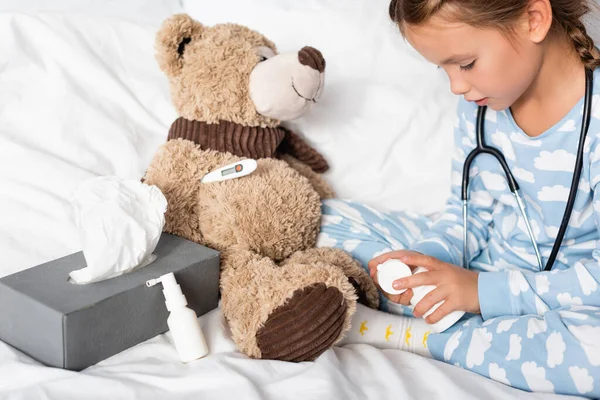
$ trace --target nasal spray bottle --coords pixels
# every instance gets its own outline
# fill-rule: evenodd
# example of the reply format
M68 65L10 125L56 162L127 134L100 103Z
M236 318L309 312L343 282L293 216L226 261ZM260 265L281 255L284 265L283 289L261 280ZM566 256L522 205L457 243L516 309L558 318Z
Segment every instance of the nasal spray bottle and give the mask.
M186 363L203 357L208 354L208 348L196 314L193 310L187 307L187 301L176 281L175 277L173 273L168 273L156 279L151 279L146 282L147 288L162 282L163 287L163 292L166 302L166 307L170 314L167 321L177 351L182 362Z

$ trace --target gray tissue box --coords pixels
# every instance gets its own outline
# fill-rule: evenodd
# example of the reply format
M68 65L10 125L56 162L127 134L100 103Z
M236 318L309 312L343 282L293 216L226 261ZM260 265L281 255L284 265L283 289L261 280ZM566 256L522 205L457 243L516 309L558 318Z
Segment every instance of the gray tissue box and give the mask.
M47 365L73 370L81 370L168 330L166 321L168 317L161 284L147 288L144 282L173 271L190 307L200 316L217 307L218 299L220 256L216 251L170 234L162 234L154 253L158 258L152 263L136 271L100 282L77 286L68 282L69 272L85 267L85 261L82 251L0 279L0 339Z

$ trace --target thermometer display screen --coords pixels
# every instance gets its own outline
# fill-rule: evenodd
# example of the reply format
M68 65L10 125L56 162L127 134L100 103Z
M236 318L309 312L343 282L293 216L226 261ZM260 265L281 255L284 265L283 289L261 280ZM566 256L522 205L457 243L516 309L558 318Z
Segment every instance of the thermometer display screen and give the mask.
M235 173L235 168L232 167L221 171L221 176L225 176L230 175L234 173Z
M235 165L235 166L221 171L221 176L225 176L233 174L237 172L241 172L243 168L242 165L242 164Z

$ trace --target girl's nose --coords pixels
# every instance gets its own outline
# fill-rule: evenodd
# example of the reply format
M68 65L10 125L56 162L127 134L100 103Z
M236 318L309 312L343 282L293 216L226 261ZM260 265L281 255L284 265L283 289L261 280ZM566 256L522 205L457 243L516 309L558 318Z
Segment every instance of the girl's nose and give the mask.
M463 95L469 92L471 88L470 84L464 80L454 78L450 78L450 84L452 93L456 95Z

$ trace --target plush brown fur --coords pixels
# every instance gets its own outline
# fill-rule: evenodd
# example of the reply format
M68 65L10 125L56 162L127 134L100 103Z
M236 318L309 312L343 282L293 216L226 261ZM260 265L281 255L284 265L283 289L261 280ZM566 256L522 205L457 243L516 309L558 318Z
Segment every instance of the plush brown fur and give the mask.
M166 20L157 34L156 44L158 64L169 79L172 99L180 116L188 119L216 123L220 120L226 120L248 126L278 126L279 121L264 117L257 113L249 93L248 84L250 73L259 60L256 48L260 46L268 47L277 53L275 45L259 33L241 25L231 24L222 24L207 28L183 13ZM186 37L191 39L180 57L178 51L179 45Z
M314 189L316 190L321 199L335 198L335 194L331 187L327 183L322 176L322 175L315 172L307 165L294 158L294 157L288 154L284 154L279 157L285 161L293 168L306 178L308 179Z
M161 189L168 201L165 230L222 251L221 286L222 310L229 323L233 338L240 350L249 356L259 358L263 356L257 337L264 327L269 326L268 336L281 335L280 344L295 341L296 347L317 334L327 331L334 340L323 342L326 347L340 340L348 327L359 296L372 308L378 305L377 292L367 273L343 250L314 248L320 224L321 208L320 199L334 196L333 192L322 177L305 164L290 156L259 159L256 171L243 178L202 185L200 181L209 171L242 159L232 154L203 148L188 140L172 139L160 147L147 171L144 181ZM192 120L211 122L225 120L248 125L276 125L276 121L267 120L256 113L248 96L248 75L258 61L254 46L263 45L276 49L270 41L248 28L229 24L206 28L182 14L166 21L157 36L157 59L170 80L173 100L180 114ZM304 308L305 290L316 285L334 290L344 304L335 320L313 320L303 325L277 330L288 314L290 318L312 312L322 317L318 310ZM306 360L314 358L327 348L319 348L305 352L292 346L293 354L281 355L281 359ZM180 54L182 38L192 38ZM340 307L339 303L318 305L324 307Z
M370 307L376 308L379 304L379 294L370 277L366 275L364 269L346 252L340 249L330 248L311 248L306 250L296 252L288 259L281 264L286 265L293 263L311 264L320 262L329 264L337 267L358 287L359 295L364 298L364 303Z
M356 307L355 303L357 298L354 288L342 271L334 266L325 262L313 262L309 263L287 262L285 268L278 267L273 261L251 252L240 251L224 255L221 279L222 301L222 311L231 320L244 322L230 324L233 339L244 353L257 358L261 358L261 352L256 343L256 335L248 335L248 332L257 332L265 323L273 310L287 301L297 289L316 283L324 283L329 287L336 287L343 293L348 305L344 326L344 332L349 326L350 318L355 311Z

